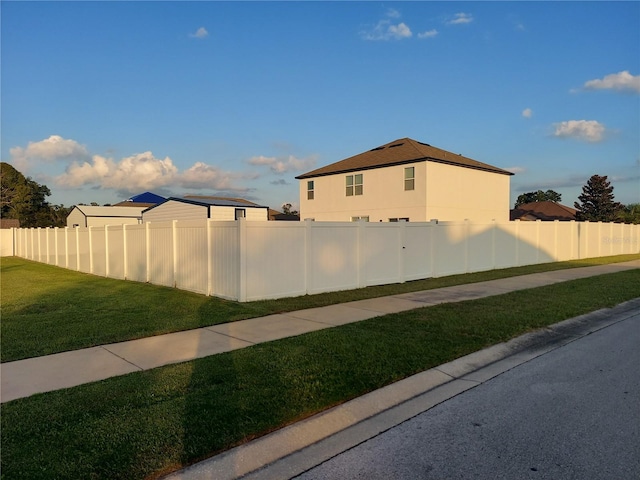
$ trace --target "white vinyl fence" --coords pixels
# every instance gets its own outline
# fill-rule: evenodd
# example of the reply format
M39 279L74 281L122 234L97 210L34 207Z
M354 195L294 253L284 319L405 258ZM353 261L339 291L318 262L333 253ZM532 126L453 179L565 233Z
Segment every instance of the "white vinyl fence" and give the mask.
M317 222L253 222L242 220L235 221L198 220L82 228L13 229L13 254L28 259L96 275L162 285L243 302L342 290L507 267L621 254L640 253L640 225L579 222L439 222L417 223ZM11 251L3 235L2 252Z

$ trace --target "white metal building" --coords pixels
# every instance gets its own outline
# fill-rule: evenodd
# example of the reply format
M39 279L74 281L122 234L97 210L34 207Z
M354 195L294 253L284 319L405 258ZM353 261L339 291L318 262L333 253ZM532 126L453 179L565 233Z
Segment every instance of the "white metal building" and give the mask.
M72 210L67 217L67 227L83 227L113 225L132 224L138 224L142 223L142 212L147 207L127 207L105 206L95 206L77 205Z
M261 206L245 200L220 197L203 197L191 196L189 197L170 197L167 201L145 210L142 214L142 223L171 221L175 220L189 220L208 219L220 221L235 220L243 218L249 221L268 221L269 207Z

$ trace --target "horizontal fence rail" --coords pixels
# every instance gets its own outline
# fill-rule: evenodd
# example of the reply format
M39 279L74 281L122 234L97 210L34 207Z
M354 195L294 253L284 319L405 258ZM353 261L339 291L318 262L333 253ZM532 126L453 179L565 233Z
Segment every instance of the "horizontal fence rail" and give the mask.
M77 271L113 278L162 285L243 302L343 290L508 267L622 254L640 253L640 225L580 222L450 222L382 223L354 222L254 222L241 219L237 221L194 220L94 227L13 229L1 231L2 255L12 255Z

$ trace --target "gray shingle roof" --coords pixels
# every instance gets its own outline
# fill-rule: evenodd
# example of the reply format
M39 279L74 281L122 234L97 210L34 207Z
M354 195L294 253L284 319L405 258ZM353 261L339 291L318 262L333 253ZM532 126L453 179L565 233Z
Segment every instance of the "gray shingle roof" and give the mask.
M431 161L507 175L513 175L513 173L460 155L449 152L409 138L402 138L362 153L306 173L296 177L296 179L302 179L355 171L378 168L421 161Z

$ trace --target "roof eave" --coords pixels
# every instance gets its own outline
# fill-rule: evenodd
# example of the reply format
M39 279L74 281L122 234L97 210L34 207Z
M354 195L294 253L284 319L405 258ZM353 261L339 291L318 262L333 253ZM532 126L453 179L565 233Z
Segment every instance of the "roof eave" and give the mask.
M324 173L319 173L315 174L312 172L294 177L299 180L326 176L343 174L360 171L370 170L414 163L430 161L465 168L466 168L511 176L515 173L496 168L487 168L480 166L466 165L451 161L430 157L423 157L421 158L406 160L384 164L364 167L338 170Z

